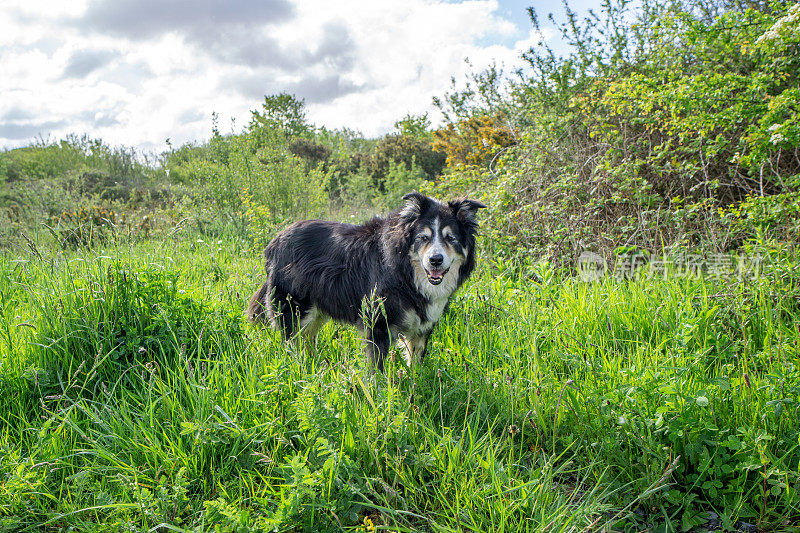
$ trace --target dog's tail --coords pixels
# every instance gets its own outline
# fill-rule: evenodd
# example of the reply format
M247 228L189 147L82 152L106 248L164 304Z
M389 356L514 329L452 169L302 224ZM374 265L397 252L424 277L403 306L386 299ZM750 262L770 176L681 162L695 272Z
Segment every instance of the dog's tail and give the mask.
M263 324L267 323L267 313L271 304L268 300L270 292L270 283L266 282L253 295L249 303L246 311L247 319L254 323L259 323Z

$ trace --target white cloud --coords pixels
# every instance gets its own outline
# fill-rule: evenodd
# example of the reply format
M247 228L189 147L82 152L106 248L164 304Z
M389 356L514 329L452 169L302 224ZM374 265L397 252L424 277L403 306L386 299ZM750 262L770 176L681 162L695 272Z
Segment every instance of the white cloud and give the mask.
M209 136L211 112L220 113L223 131L232 117L241 125L247 122L250 110L259 107L264 95L286 90L306 98L309 118L318 125L359 129L369 136L389 131L395 121L406 114L432 111L431 97L447 91L452 76L458 79L493 62L517 67L520 53L540 39L501 16L497 0L473 0L457 3L434 0L339 1L313 0L269 0L270 12L254 2L239 0L221 10L222 1L203 0L203 16L189 15L196 3L180 0L163 9L161 0L141 2L100 0L90 3L21 1L0 11L0 147L24 144L37 134L60 137L68 133L88 133L115 144L134 145L147 150L163 149L167 138L176 144ZM127 27L123 21L137 16L137 24Z

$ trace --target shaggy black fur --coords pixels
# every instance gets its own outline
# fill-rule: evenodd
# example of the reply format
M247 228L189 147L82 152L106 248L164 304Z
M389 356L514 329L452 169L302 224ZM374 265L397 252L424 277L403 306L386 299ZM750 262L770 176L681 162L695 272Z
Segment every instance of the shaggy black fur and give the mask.
M361 226L320 220L310 220L294 223L276 236L265 249L267 280L253 296L247 310L248 318L255 322L265 322L267 317L288 340L306 323L322 317L356 325L362 330L367 341L367 352L376 368L381 371L392 337L400 334L421 339L421 359L427 338L441 311L434 317L428 317L430 299L426 294L431 288L416 279L411 258L419 245L415 236L439 217L439 228L449 227L455 232L455 240L448 241L450 248L462 261L458 270L456 289L470 275L475 266L475 236L478 226L475 216L477 210L485 206L479 202L462 198L444 203L415 192L404 196L406 203L402 209L383 218L376 217ZM362 302L373 294L382 300L383 310L373 326L363 324ZM427 331L409 330L409 311L415 312L421 322L430 322Z

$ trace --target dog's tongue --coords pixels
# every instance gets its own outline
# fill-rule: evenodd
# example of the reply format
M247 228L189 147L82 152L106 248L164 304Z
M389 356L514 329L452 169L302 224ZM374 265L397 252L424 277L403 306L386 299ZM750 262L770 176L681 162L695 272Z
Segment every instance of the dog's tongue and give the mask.
M430 269L429 272L430 277L435 278L441 278L444 274L444 270L434 269Z

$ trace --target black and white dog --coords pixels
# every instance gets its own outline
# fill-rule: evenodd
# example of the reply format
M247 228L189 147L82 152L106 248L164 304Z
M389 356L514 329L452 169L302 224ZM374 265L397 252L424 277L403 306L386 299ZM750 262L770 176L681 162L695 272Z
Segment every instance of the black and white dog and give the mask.
M429 335L443 313L453 292L466 280L475 267L476 212L485 205L475 200L459 199L444 203L414 191L404 196L405 206L385 218L376 217L361 226L320 220L300 221L283 230L270 242L265 251L267 280L253 296L247 310L248 318L256 323L268 321L288 339L300 331L313 343L317 333L328 319L354 324L361 330L366 341L366 351L374 366L381 371L392 339L400 337L409 363L415 357L422 361ZM365 324L364 300L378 301L380 309L370 324Z

